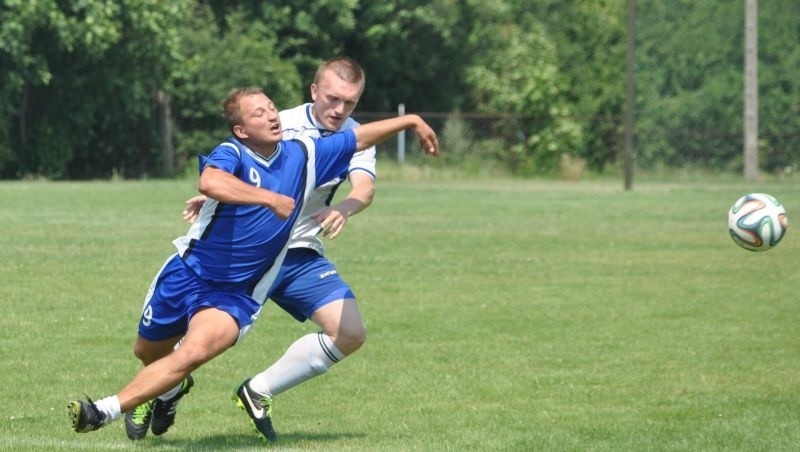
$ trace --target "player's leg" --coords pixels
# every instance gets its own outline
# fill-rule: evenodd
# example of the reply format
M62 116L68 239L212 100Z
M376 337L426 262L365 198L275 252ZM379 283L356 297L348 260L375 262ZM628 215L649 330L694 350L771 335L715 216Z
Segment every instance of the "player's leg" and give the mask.
M276 440L270 415L273 396L325 372L334 364L347 356L334 343L334 338L338 338L348 354L358 348L365 338L365 330L352 291L338 275L332 263L310 250L290 250L272 289L271 298L284 310L300 321L311 318L323 328L322 332L305 335L294 342L279 359L265 370L242 384L237 391L238 404L247 410L256 427L269 440Z
M168 355L151 363L144 368L116 395L104 398L96 402L72 402L69 407L75 430L81 432L94 430L118 418L122 412L126 412L168 391L186 378L190 373L204 363L218 355L234 344L239 335L239 328L236 321L227 313L213 308L208 308L197 312L189 322L189 327L181 347Z
M225 295L213 294L208 301L201 302L200 306L207 306L211 305L228 315L239 328L237 336L229 346L242 338L250 329L261 308L250 296L243 294L229 294ZM160 435L167 432L170 427L174 424L178 402L187 394L195 383L190 372L178 385L160 396L153 401L152 413L151 430L154 435ZM187 346L200 346L200 354L205 346L201 342L192 340L188 333L174 348L175 353L184 353ZM197 316L206 314L205 308L201 307L199 312L193 316L189 326L194 325ZM211 321L212 326L217 321Z
M178 336L164 340L152 341L142 337L143 336L138 336L134 344L133 353L142 363L145 366L169 354L174 350L175 346L180 340L182 336Z
M309 318L322 328L322 332L305 335L294 342L276 362L250 380L249 387L258 394L271 397L325 372L333 365L360 347L366 338L366 331L352 290L340 276L330 261L311 250L289 250L270 296L276 304L301 322Z
M335 347L345 356L349 356L362 346L366 340L366 329L355 299L347 299L336 300L317 309L312 315L310 319L321 327L323 333L331 339Z
M249 388L258 394L273 397L297 385L326 372L336 363L345 358L347 354L336 345L330 333L335 333L340 342L347 345L346 349L348 353L356 350L364 340L357 339L365 337L356 332L348 335L344 334L342 328L345 323L349 324L354 323L355 299L337 300L317 318L322 323L323 331L302 336L289 346L282 356L265 370L252 378L249 383ZM342 322L342 315L346 311L350 317L348 322Z
M311 318L324 329L320 332L308 334L295 341L276 362L269 366L266 370L243 382L237 390L236 396L239 406L247 411L258 430L270 441L278 439L272 424L271 411L273 397L316 376L323 374L336 363L345 358L346 354L335 345L333 338L337 339L348 355L353 352L364 342L366 332L354 298L334 300L313 313Z
M139 325L139 334L134 345L134 354L145 366L172 353L176 343L183 337L188 326L188 307L185 302L195 289L202 289L203 285L195 286L197 281L189 274L177 255L173 255L164 265L155 277L145 298ZM151 426L153 415L153 409L158 399L152 399L139 405L125 414L125 424L127 437L132 440L139 440L144 438ZM167 393L171 397L179 393L184 385L191 386L188 378Z
M153 415L153 409L157 399L153 399L137 406L132 410L125 413L125 427L128 438L132 440L139 440L144 438L151 426ZM179 336L164 340L157 341L153 341L146 339L138 335L134 347L134 354L142 363L145 366L171 353L182 336ZM180 393L180 398L191 386L191 375L185 379L183 384L179 385L175 389L168 391L169 397L173 397ZM186 384L186 390L182 393L181 388Z
M191 375L191 369L184 378L175 387L158 397L153 401L151 430L154 435L160 435L166 433L170 427L174 424L178 402L187 394L194 384L194 381ZM187 345L192 346L203 346L202 342L191 340L188 332L187 335L183 340L180 347L175 348L175 354L180 354ZM232 343L229 336L222 341L228 341L228 346L223 343L218 344L223 347L220 351L220 353L236 342L234 337ZM207 316L206 310L202 310L193 316L192 320L194 320L199 316ZM230 316L224 315L229 319L233 320ZM193 324L190 320L190 329Z
M172 255L164 264L154 278L145 298L139 323L139 335L134 346L134 353L146 365L170 353L170 345L187 331L188 311L185 301L185 291L191 290L192 278L187 278L188 273L177 255ZM75 430L81 432L95 430L120 416L119 400L115 395L96 402L73 401L67 405ZM152 404L146 404L141 412L138 425L127 426L133 419L126 415L126 431L133 440L143 437L149 426L149 409Z
M183 381L190 373L234 344L239 334L239 328L235 320L226 312L213 308L206 308L195 313L190 320L187 332L180 347L162 358L148 365L118 394L121 409L124 413L139 404L163 394Z

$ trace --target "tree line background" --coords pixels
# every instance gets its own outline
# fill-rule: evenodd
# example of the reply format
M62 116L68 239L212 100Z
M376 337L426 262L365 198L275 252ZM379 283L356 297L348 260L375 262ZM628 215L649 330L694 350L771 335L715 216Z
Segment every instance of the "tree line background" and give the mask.
M40 177L62 179L168 176L180 173L229 134L220 114L219 102L232 87L261 85L281 109L309 100L308 89L317 64L330 56L347 55L361 63L367 74L367 87L354 117L363 121L395 111L399 104L437 123L449 163L499 164L519 176L551 175L574 163L596 172L618 171L621 163L625 76L627 0L395 0L387 3L352 0L239 0L0 0L0 179ZM742 167L744 1L637 0L636 45L636 167L643 169L692 167L740 172ZM800 6L795 0L766 0L759 4L759 98L760 166L763 171L782 172L796 168L800 158ZM165 165L163 149L172 143L175 165Z

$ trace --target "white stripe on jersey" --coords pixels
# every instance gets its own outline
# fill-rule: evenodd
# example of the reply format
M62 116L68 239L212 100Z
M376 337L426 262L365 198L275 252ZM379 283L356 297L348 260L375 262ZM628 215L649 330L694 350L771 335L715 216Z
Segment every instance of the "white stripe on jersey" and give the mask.
M193 240L199 239L213 218L214 213L219 203L218 201L212 198L207 198L202 207L194 223L190 227L187 233L184 235L175 239L173 243L176 247L180 256L183 256Z
M232 143L226 142L224 142L219 145L221 146L226 146L232 148L241 158L241 153L239 149Z
M268 292L275 280L292 241L290 239L286 244L270 269L261 279L254 288L252 296L258 303L262 304L266 301ZM308 137L301 137L297 139L303 143L307 151L306 170L306 181L305 186L304 199L308 200L315 189L316 173L316 149L314 140ZM295 223L294 228L296 228L300 217Z

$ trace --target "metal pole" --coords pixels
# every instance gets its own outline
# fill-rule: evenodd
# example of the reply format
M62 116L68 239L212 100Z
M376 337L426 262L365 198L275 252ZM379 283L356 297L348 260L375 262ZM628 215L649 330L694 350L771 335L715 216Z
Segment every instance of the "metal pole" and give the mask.
M627 49L626 72L626 94L624 128L624 186L625 190L631 190L633 185L633 175L635 150L634 148L635 120L634 116L635 102L635 41L636 19L636 4L635 0L628 0Z
M162 170L163 175L170 176L174 173L175 167L175 157L173 137L170 96L160 89L157 94L157 99L159 107L159 121L161 126L162 142Z
M758 70L757 31L757 0L745 0L745 35L744 102L744 178L751 181L758 177L758 80L757 74Z
M400 131L397 136L397 159L400 164L404 163L405 157L405 149L406 145L405 140L405 131ZM405 106L402 102L398 106L398 116L401 116L405 114Z

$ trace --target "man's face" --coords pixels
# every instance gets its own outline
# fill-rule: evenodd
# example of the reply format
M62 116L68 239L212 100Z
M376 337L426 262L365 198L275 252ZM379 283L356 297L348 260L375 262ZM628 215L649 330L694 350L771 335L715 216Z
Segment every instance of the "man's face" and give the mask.
M265 94L244 95L239 101L239 105L242 124L234 126L234 131L238 137L247 141L250 145L257 146L274 144L280 141L282 136L282 131L278 111L272 101Z
M337 131L341 128L345 120L351 115L357 104L361 95L362 87L360 83L349 83L341 79L332 70L325 70L316 84L311 84L311 94L313 101L312 111L315 119L322 127L328 130Z

